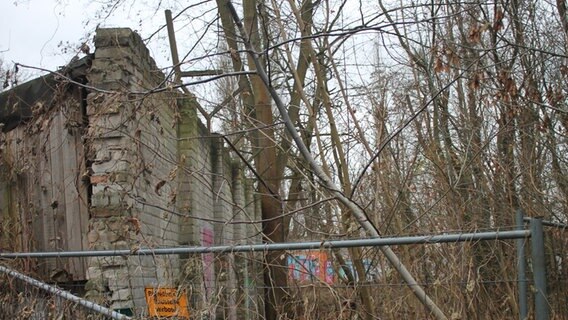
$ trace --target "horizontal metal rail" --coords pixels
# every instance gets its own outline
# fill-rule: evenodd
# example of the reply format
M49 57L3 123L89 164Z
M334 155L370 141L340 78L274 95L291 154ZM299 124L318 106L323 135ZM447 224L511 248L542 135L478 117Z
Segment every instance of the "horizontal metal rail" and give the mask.
M527 238L531 235L530 230L516 230L512 231L504 231L469 233L398 237L319 241L308 242L257 244L248 245L214 246L206 247L202 246L188 247L146 248L121 249L117 250L79 251L45 252L0 253L0 258L47 258L80 257L125 256L156 255L168 255L214 253L258 252L271 251L338 248L364 247L419 244L429 244L459 242L467 242L485 240L498 240Z
M568 224L561 223L544 220L542 220L542 225L544 226L553 227L561 229L568 229ZM524 217L523 220L526 223L530 223L531 220L535 218L528 217Z
M18 272L3 266L0 266L0 272L5 273L10 276L21 280L33 286L41 289L58 296L64 299L74 302L96 312L112 318L112 319L123 320L132 319L127 316L87 300L83 299L57 287L49 285L36 279L29 277Z

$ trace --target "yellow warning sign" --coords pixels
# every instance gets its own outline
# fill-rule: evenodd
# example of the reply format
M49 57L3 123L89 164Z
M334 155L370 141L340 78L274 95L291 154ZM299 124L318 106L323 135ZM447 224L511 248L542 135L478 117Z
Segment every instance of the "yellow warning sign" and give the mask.
M188 301L185 290L178 291L176 288L145 288L145 295L148 307L149 317L176 317L189 319Z

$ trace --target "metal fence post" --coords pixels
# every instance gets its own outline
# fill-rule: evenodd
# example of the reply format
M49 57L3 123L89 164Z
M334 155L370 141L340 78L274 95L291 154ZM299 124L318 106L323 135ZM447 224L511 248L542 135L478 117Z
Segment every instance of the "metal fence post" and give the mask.
M527 287L526 271L525 248L525 243L526 239L520 238L515 240L517 249L517 263L518 285L519 316L520 320L526 320L528 316ZM522 209L517 209L516 214L516 218L517 230L524 230L524 213Z
M535 291L535 320L549 320L549 307L547 299L545 253L542 219L540 218L534 218L530 220L531 242L531 249L533 272Z

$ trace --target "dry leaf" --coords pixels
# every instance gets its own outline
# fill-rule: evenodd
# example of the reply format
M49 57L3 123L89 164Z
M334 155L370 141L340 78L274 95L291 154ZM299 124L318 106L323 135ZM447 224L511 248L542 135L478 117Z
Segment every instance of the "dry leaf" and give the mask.
M139 234L141 230L141 224L138 218L132 217L130 217L125 220L128 222L132 225L132 228L135 232L135 234Z
M154 190L156 194L159 194L157 195L161 196L160 189L165 185L166 181L162 180L163 181L158 182L158 184L156 185Z
M494 31L498 31L502 29L504 25L503 24L504 13L503 12L501 8L498 8L495 13L494 18L494 23L493 27Z
M476 23L475 23L470 30L468 37L469 40L474 43L479 43L481 39L481 34L482 30L480 26Z

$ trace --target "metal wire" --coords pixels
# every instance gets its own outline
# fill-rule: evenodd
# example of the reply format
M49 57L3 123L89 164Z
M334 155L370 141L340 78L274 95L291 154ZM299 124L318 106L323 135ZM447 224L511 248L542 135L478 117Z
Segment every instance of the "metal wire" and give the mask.
M55 286L52 286L40 281L22 274L6 267L0 265L0 272L5 273L10 276L21 280L31 285L44 290L48 292L70 301L77 303L89 309L99 313L117 320L127 320L131 318L125 315L119 313L112 310L76 296Z

